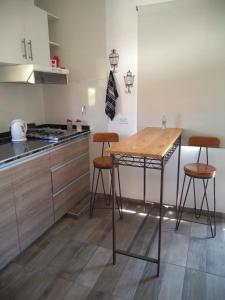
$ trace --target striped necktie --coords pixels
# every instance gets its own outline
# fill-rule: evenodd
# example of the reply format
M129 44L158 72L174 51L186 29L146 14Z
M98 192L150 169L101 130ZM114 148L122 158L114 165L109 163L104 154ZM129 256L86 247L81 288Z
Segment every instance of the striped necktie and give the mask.
M105 112L108 117L112 120L113 120L115 115L116 109L116 99L118 98L118 94L114 77L112 71L110 71L107 88L106 95L106 103Z

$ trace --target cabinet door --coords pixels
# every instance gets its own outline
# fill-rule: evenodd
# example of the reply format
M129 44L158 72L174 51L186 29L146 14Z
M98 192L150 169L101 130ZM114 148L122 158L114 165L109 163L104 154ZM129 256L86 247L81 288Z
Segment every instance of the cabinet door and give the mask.
M24 25L23 14L23 2L25 1L20 0L16 1L12 0L1 0L0 3L0 59L0 63L4 63L21 64L27 63L26 57Z
M19 246L18 232L17 225L15 207L13 190L12 183L12 179L11 175L9 171L0 171L0 269L6 265L11 259L18 255L20 251Z
M82 200L89 194L90 190L90 174L86 173L74 181L64 189L62 190L53 197L54 202L55 216L55 222L61 218L64 215L77 203Z
M24 18L25 20L25 31L27 51L28 55L28 59L30 63L42 66L50 67L50 49L49 45L48 22L48 18L46 12L30 4L28 4L24 10L25 14Z
M59 165L75 158L76 157L88 152L89 152L89 137L85 137L78 140L77 140L74 142L63 146L51 152L50 156L50 160L51 166L52 167Z
M55 193L70 183L77 178L85 173L89 172L89 153L87 153L79 157L77 157L70 161L64 164L57 168L52 170L52 179L53 193Z
M21 249L23 250L52 225L54 220L53 205L52 195L51 176L49 162L49 154L44 156L40 157L24 163L14 168L12 172L13 174L13 181L15 197L17 220L18 218L18 227Z

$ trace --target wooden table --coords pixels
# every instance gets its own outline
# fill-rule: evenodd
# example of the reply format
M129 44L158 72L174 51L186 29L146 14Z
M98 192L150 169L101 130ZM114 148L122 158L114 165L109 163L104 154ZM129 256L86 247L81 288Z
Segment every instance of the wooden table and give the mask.
M164 129L160 128L146 128L141 131L115 144L105 151L111 155L113 161L112 178L112 189L113 199L112 220L113 254L113 264L116 264L116 253L144 260L152 262L157 264L157 276L159 276L160 268L161 235L162 219L163 194L164 174L164 169L166 164L177 148L178 148L177 186L176 193L176 210L177 212L177 207L179 183L180 157L182 128L168 128ZM144 202L145 204L146 184L146 168L159 170L161 174L160 181L160 205L158 239L158 255L157 259L137 254L122 250L116 249L115 211L115 200L116 195L115 190L115 164L126 166L139 167L144 169L144 187L143 192Z

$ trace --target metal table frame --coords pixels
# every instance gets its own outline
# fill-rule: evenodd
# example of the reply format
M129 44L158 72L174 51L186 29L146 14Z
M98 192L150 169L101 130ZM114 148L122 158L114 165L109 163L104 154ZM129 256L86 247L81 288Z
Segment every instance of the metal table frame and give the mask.
M181 140L181 134L164 156L159 159L148 157L132 156L124 154L111 154L113 162L112 175L112 193L113 197L112 210L112 235L113 257L113 264L116 265L116 254L119 254L143 260L157 264L157 276L159 276L160 268L161 239L162 221L163 194L164 178L164 172L165 166L177 148L178 148L178 157L177 176L176 199L176 214L177 216L178 208L179 187L180 169ZM143 168L144 172L144 183L143 190L144 202L146 205L146 169L150 169L159 170L161 174L160 179L160 207L158 229L158 258L152 258L147 256L141 255L136 254L128 251L121 250L116 248L115 208L116 195L115 190L115 165L129 166Z

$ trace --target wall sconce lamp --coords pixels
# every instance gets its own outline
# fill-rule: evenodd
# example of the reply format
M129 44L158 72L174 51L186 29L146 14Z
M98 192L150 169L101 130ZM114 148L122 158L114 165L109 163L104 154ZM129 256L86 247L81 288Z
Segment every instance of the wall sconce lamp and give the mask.
M129 70L124 78L126 88L128 88L128 93L132 93L131 92L130 88L133 87L134 79L135 76L131 74L133 73Z
M113 72L115 72L115 68L117 68L118 67L119 55L116 51L116 49L112 49L112 50L109 56L109 59L111 67L113 70Z

